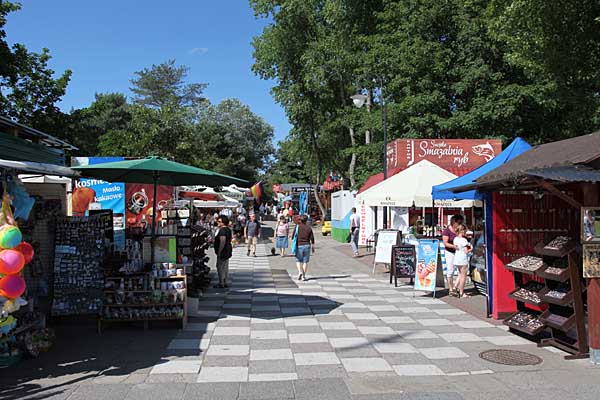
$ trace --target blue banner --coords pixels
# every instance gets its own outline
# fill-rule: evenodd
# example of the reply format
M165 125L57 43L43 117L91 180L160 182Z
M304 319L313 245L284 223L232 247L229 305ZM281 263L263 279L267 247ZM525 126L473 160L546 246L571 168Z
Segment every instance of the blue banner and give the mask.
M113 212L113 218L115 249L123 250L125 243L125 183L112 183L101 180L82 178L75 183L74 194L78 191L88 191L77 196L78 204L81 207L86 206L85 214L88 214L87 209L89 205L83 204L88 200L95 203L100 203L100 209L111 209ZM123 161L124 157L75 157L73 161L73 165L92 165L112 162Z
M415 290L419 290L433 292L436 286L436 274L438 263L439 240L423 240L419 240L417 251L417 266L415 274Z

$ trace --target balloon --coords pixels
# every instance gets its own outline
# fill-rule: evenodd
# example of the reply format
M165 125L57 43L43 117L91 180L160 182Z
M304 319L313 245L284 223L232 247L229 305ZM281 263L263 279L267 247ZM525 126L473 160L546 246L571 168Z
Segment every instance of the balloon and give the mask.
M25 291L26 285L24 280L21 276L15 275L7 275L0 279L0 295L9 299L15 299L21 295Z
M16 250L22 253L24 257L25 261L25 264L27 264L31 261L34 256L34 250L32 246L28 243L26 242L22 242L17 246L16 246L14 250Z
M15 226L9 225L4 225L0 230L0 248L7 249L11 249L18 245L22 240L22 235L19 229Z
M0 251L0 273L6 275L12 275L16 274L20 272L24 266L25 262L25 258L22 253L14 249Z

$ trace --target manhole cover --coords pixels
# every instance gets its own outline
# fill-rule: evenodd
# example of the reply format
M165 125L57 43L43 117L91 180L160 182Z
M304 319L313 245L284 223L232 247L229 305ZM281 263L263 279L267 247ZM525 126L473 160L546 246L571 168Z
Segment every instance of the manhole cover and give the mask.
M524 352L513 350L496 349L494 350L488 350L480 353L479 356L484 360L499 364L515 366L535 365L539 364L543 361L540 357Z

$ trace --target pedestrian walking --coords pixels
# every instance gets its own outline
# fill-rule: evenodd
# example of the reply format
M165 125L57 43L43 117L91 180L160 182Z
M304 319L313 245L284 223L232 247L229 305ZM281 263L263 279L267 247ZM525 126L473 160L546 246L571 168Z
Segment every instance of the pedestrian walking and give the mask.
M275 230L276 248L280 250L281 257L285 257L285 252L288 247L289 229L289 225L285 217L281 216L278 221L276 225Z
M353 207L351 211L352 211L350 218L350 231L351 229L350 238L350 242L352 249L353 253L353 257L359 257L359 250L358 246L360 227L360 219L356 212L356 208Z
M250 256L250 252L252 251L254 257L256 257L256 251L258 240L260 237L261 227L260 223L256 219L256 214L251 214L250 219L247 223L245 229L244 234L247 244L247 256Z
M232 255L232 234L230 228L228 227L230 222L227 216L222 215L218 217L217 221L219 228L214 240L214 247L217 258L216 263L219 283L213 287L217 288L225 288L229 287L228 284L229 260Z
M454 256L456 251L456 247L453 243L456 236L456 228L461 225L464 219L463 219L462 215L453 215L450 220L450 224L442 231L442 239L445 250L444 254L447 268L446 275L450 295L454 296L458 296L458 292L454 280Z
M314 253L315 249L314 245L315 243L312 228L307 223L308 219L306 215L301 215L298 220L299 224L297 225L296 236L297 245L296 254L296 264L299 275L298 276L298 280L307 281L306 275L311 252Z

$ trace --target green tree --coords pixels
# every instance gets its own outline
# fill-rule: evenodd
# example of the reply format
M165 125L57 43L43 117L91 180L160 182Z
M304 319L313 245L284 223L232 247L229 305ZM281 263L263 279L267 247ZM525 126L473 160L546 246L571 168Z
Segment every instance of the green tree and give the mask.
M561 1L523 0L491 0L488 8L492 35L507 44L507 51L505 57L511 65L524 69L528 75L536 77L545 82L544 101L548 105L549 115L545 115L552 125L540 133L541 139L548 141L587 133L600 127L600 68L600 3L596 0Z
M135 72L136 78L130 80L133 86L129 89L134 93L134 102L144 106L160 108L166 106L175 106L182 107L195 106L204 101L203 91L208 85L204 83L186 83L185 80L189 71L189 67L185 66L177 66L174 59L157 65L153 65L149 68L145 68L140 71Z
M98 148L100 155L109 156L144 157L151 155L156 155L174 159L180 162L193 164L197 149L194 142L193 131L189 111L181 108L167 106L157 109L136 105L130 105L131 121L124 128L109 131L100 137Z
M60 125L63 121L63 115L56 105L64 95L71 76L71 70L66 70L59 78L54 77L55 72L49 68L48 63L51 57L48 49L44 48L40 54L28 51L24 45L16 43L11 48L6 41L6 33L4 29L7 15L20 9L20 4L6 1L0 1L0 113L23 123L45 131L60 134Z
M249 107L243 104L237 99L227 99L215 106L211 105L201 108L195 119L199 121L195 128L194 144L201 150L196 152L194 156L194 164L220 172L227 173L248 180L256 180L265 167L274 151L272 144L274 132L273 127L266 123L263 118L253 113Z
M102 136L108 132L128 130L132 120L131 111L131 105L127 103L127 99L125 95L120 93L96 93L94 102L89 107L82 109L72 110L68 116L68 120L67 129L65 129L64 138L79 148L79 154L84 155L94 155L98 153L98 144Z

